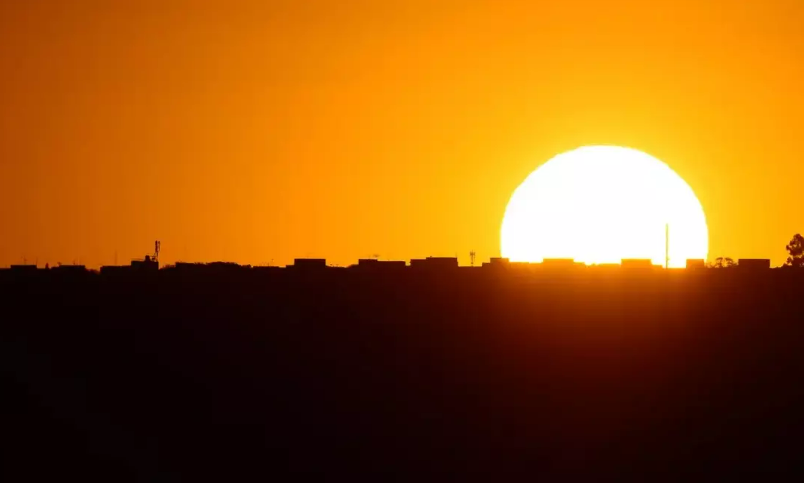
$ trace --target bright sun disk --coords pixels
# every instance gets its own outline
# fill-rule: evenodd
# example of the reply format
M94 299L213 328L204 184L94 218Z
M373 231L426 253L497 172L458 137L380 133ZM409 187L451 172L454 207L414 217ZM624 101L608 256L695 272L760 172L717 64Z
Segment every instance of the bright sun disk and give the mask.
M618 263L625 258L651 259L657 265L665 265L665 226L669 227L669 267L684 267L687 259L705 259L708 251L708 231L702 206L689 185L666 164L649 155L634 149L611 146L587 146L558 155L534 171L514 192L507 206L501 229L501 253L512 261L539 262L546 258L571 258L587 264Z

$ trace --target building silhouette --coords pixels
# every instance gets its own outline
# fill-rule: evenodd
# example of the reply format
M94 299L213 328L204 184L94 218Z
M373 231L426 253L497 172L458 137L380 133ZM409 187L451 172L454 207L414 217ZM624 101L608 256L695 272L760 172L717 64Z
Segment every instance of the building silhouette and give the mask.
M318 270L323 269L327 267L326 259L316 258L296 258L291 268L301 270Z
M705 260L701 259L687 259L685 267L689 270L697 270L706 268L706 264Z
M656 267L653 263L651 259L622 259L620 264L623 269L632 269L651 270Z
M753 271L762 270L766 270L770 268L770 259L739 259L737 264L737 268L741 270L748 270Z
M418 269L431 271L448 270L458 269L458 259L454 257L428 257L424 259L412 259L410 262L410 267L414 269Z

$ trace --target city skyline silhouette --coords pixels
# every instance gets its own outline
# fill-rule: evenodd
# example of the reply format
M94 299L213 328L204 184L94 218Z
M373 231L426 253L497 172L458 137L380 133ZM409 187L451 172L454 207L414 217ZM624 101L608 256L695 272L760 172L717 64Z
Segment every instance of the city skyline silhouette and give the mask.
M589 144L629 145L668 163L695 191L708 218L711 254L736 258L770 258L775 267L785 262L779 244L803 229L795 214L803 171L797 142L804 99L799 93L804 74L798 67L804 7L782 0L760 4L719 0L707 6L688 0L638 5L631 1L517 2L459 4L416 0L347 5L325 0L264 2L211 0L100 4L84 1L42 0L35 2L4 2L0 9L0 70L7 73L0 82L0 207L0 267L21 263L22 259L100 266L134 258L157 236L166 243L165 262L230 260L241 264L287 263L296 257L323 257L342 265L378 252L392 260L456 254L467 264L470 249L485 257L500 256L500 225L512 192L528 175L553 156Z
M800 440L804 437L804 244L802 127L804 123L804 0L685 0L270 0L11 0L0 2L0 399L1 482L390 481L797 481L803 470Z

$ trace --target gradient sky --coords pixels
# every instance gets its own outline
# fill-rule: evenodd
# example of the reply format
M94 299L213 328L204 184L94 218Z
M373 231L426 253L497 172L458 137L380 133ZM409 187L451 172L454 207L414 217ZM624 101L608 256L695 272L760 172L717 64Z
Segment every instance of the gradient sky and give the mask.
M804 231L802 196L804 173L804 3L799 0L734 1L674 0L451 1L421 0L390 1L32 0L0 2L0 266L21 262L107 264L145 255L160 238L164 262L225 260L253 264L290 262L294 257L319 256L341 265L378 253L383 259L458 255L465 264L472 248L481 260L498 255L501 220L510 194L532 171L555 154L586 144L617 144L641 149L667 162L696 192L706 212L710 233L710 256L763 257L781 265L791 235Z

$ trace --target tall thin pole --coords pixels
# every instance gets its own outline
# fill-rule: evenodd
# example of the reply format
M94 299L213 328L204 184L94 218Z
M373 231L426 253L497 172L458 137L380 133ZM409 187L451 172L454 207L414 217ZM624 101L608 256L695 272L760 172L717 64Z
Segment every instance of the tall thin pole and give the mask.
M666 223L665 236L666 254L665 252L666 257L665 264L665 269L669 269L669 223Z

